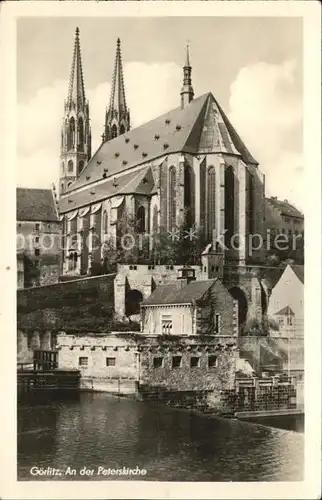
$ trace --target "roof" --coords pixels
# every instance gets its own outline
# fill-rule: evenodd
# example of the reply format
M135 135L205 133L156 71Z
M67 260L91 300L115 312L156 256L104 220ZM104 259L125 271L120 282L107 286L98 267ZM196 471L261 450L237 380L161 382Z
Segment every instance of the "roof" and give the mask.
M279 312L274 313L275 315L284 316L294 316L294 313L290 307L291 306L285 306L285 307L278 311Z
M102 181L100 186L106 186L106 192L105 197L109 197L108 184L114 176L172 153L183 152L194 154L211 152L218 153L228 153L241 156L244 161L256 165L258 164L249 152L235 130L211 93L207 93L193 100L184 108L179 107L163 115L102 144L85 167L78 178L61 198L61 210L67 211L63 200L69 196L69 192L87 186L91 189L93 182ZM84 206L89 200L79 199L79 206Z
M179 282L177 281L173 283L158 286L154 292L146 299L142 302L141 306L174 304L188 304L200 300L203 296L216 281L216 279L212 280L196 281L191 282L181 289L179 289Z
M17 188L16 195L17 193L17 221L31 221L54 222L58 222L58 216L53 193L52 190L45 189Z
M292 265L290 266L300 281L304 284L304 266L296 265Z
M288 202L288 200L279 200L275 197L270 197L272 198L266 198L266 202L274 208L279 210L280 211L282 215L304 219L304 217L303 213L299 211L296 207Z

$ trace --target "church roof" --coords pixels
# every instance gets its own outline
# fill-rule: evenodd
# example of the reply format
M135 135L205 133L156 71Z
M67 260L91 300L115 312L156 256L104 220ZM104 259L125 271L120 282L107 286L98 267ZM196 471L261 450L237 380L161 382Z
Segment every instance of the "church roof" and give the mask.
M178 282L158 286L154 292L146 299L141 304L142 306L174 304L187 304L200 300L203 296L215 282L216 279L212 280L194 281L191 282L181 289L178 289Z
M79 36L79 29L77 26L75 33L75 37L73 57L71 71L70 76L68 93L67 102L69 104L73 103L78 106L83 106L86 101L84 85L83 73L81 57L80 41Z
M53 192L48 189L17 188L16 194L17 196L17 213L16 217L17 221L30 221L53 222L58 222L58 217Z
M304 284L304 266L298 265L291 265L291 267L294 272L300 281Z
M113 176L136 167L166 156L171 153L184 152L194 154L198 154L214 152L238 155L247 163L258 164L245 146L211 93L207 93L193 100L184 108L179 107L145 124L102 144L83 170L78 179L70 186L69 191L88 186L90 190L94 182L101 181L102 190L106 192L105 197L110 197L109 187ZM83 190L84 196L79 196L77 208L93 201ZM64 198L69 196L67 192L61 199L61 212L68 211ZM76 197L74 192L70 197ZM105 182L103 174L106 178Z

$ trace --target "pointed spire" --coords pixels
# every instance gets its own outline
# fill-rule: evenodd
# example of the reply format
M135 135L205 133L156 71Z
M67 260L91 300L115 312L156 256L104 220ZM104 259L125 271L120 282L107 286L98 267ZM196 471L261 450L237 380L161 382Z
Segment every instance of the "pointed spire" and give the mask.
M75 37L73 57L71 71L70 75L68 95L67 102L69 103L74 102L75 105L80 106L84 105L86 101L85 95L81 54L79 32L78 26L75 31Z
M117 42L116 55L113 76L110 103L109 107L110 111L117 111L119 115L120 115L126 111L126 104L124 83L121 50L121 45L120 38L117 38Z
M183 108L190 103L193 99L194 95L194 91L192 86L191 73L192 69L190 65L189 45L187 43L186 50L186 57L185 64L183 68L183 86L181 90L181 108Z
M111 92L109 107L106 113L105 122L105 130L102 139L103 142L107 141L130 130L130 115L126 103L123 70L120 39L118 37L117 41L116 54L113 74Z

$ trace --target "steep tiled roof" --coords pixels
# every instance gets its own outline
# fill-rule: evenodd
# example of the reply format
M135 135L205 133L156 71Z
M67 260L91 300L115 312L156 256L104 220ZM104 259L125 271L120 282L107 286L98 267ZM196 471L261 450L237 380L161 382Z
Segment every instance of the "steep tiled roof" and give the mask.
M286 200L282 201L283 200L279 200L275 197L270 197L272 198L266 198L266 203L267 203L276 209L280 211L282 215L304 219L304 215L294 206L291 204Z
M252 157L216 101L211 93L207 93L191 101L191 103L183 109L177 108L145 124L102 144L82 172L78 180L71 185L69 191L73 191L86 186L90 189L94 182L101 181L102 190L100 191L105 198L110 196L109 185L113 176L155 160L171 153L182 152L194 154L206 151L229 153L240 155L245 162L257 164L256 160ZM204 148L201 139L204 132L206 113L214 112L213 120L217 128L218 140L215 144L211 143L210 147ZM85 195L84 200L78 200L79 206L95 201ZM65 208L64 198L69 196L68 190L66 195L61 197L61 203ZM103 181L105 174L107 180Z
M68 197L60 198L60 212L64 213L74 209L94 203L117 195L137 193L138 194L152 194L154 189L154 182L151 170L148 166L139 170L131 171L116 179L112 178L107 179L105 183L97 185L97 186L73 193Z
M192 303L194 300L199 301L203 296L215 282L217 280L206 280L202 281L192 281L181 289L178 289L178 282L159 286L147 299L142 302L143 306L147 305L172 304L185 304Z
M277 315L281 315L290 316L288 315L294 316L294 313L290 307L291 306L286 306L274 314Z
M53 194L51 190L46 189L17 188L16 194L17 196L17 213L16 217L18 221L33 221L54 222L58 221L58 217Z

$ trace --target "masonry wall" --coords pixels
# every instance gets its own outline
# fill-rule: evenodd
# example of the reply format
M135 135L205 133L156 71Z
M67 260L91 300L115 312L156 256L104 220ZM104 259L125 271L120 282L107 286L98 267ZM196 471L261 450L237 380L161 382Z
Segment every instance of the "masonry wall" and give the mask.
M105 275L97 277L88 278L27 289L17 291L17 312L18 328L24 331L39 329L62 330L70 332L108 331L110 323L114 320L114 275Z

